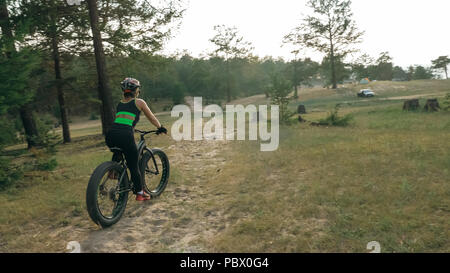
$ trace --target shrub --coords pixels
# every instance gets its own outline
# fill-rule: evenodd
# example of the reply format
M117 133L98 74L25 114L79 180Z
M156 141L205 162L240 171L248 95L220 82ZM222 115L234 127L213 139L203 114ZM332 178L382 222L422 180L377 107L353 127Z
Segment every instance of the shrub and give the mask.
M49 118L45 118L40 119L37 120L36 123L38 130L38 136L35 136L34 139L35 142L39 148L44 148L48 154L55 154L57 151L56 146L62 142L61 137L53 133L51 130L53 126L53 121Z
M445 98L442 104L443 104L443 108L441 108L445 111L450 111L450 93L447 93Z
M0 190L4 190L11 185L17 180L21 179L23 174L23 170L19 166L11 165L9 158L3 157L5 156L0 156ZM17 141L15 126L15 120L12 120L10 116L5 115L0 118L0 154L3 154L3 148L7 145L16 143Z
M22 178L23 176L23 171L21 167L13 165L3 157L0 157L0 190L4 190L10 186L16 181Z
M88 119L93 120L98 120L99 119L98 115L94 114L96 113L91 113L90 118Z
M54 170L57 166L58 164L55 158L44 158L42 159L38 159L37 162L36 166L37 170L46 171L50 171Z
M337 104L334 109L329 114L326 118L319 121L319 124L322 125L345 127L349 125L353 119L353 115L349 114L346 115L342 117L340 117L338 113L340 106L341 105Z
M266 91L269 95L272 103L279 106L280 114L280 123L285 124L290 124L290 119L295 113L288 110L288 106L291 99L289 95L292 89L292 83L281 76L276 74L271 77L271 83L266 87Z
M35 170L46 171L50 171L54 170L57 166L57 162L55 158L52 158L50 154L45 150L47 149L42 149L32 148L30 151L35 159L34 162L33 167Z
M57 166L57 161L52 155L56 154L57 150L56 146L61 142L61 137L51 132L52 124L51 118L44 118L37 120L38 134L35 140L39 147L32 148L30 151L35 159L33 164L33 168L37 170L44 171L50 171L54 170Z

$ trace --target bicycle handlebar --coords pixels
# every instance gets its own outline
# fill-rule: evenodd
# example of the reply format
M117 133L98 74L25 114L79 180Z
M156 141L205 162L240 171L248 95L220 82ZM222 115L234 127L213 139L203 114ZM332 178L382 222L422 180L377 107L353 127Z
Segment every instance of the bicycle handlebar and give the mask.
M158 131L157 130L147 131L143 131L136 129L134 131L141 134L141 136L145 136L145 135L153 133L157 134Z

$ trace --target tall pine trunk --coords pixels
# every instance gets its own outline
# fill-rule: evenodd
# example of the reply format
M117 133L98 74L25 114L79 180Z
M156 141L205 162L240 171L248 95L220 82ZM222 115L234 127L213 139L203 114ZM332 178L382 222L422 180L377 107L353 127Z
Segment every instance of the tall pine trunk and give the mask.
M227 102L231 102L231 82L230 84L231 78L230 72L229 61L227 57L226 64L226 76L227 74L226 86Z
M329 35L330 49L330 59L331 69L331 73L332 89L337 89L336 71L335 64L335 54L334 49L333 36L330 29Z
M52 52L54 63L55 76L56 82L56 86L60 110L60 114L63 132L63 138L65 144L71 142L70 132L69 127L66 107L65 103L64 92L62 86L62 80L60 62L60 57L57 38L55 34L52 38Z
M332 85L332 89L337 89L336 71L335 64L335 62L334 49L332 44L331 49L330 55L331 69L331 75Z
M38 132L35 120L31 109L30 102L21 106L19 110L23 126L25 131L26 139L29 148L33 147L37 145L36 140L38 136ZM11 27L9 21L9 14L7 8L6 1L2 0L0 3L0 17L2 34L5 36L9 43L6 54L7 57L10 58L12 53L16 51L14 44L14 39Z
M102 39L100 31L98 27L99 25L99 19L96 0L86 0L89 11L90 21L93 38L94 47L96 63L98 78L98 90L99 98L102 102L101 114L102 120L102 130L103 134L107 134L106 133L112 125L114 121L114 109L112 103L112 95L108 85L108 80L106 70L106 65L105 56L102 43Z
M298 61L297 63L297 58L295 58L294 63L294 89L295 87L294 92L294 99L298 100L297 99L299 98L298 93L298 85L299 85L297 72L298 68L297 70Z

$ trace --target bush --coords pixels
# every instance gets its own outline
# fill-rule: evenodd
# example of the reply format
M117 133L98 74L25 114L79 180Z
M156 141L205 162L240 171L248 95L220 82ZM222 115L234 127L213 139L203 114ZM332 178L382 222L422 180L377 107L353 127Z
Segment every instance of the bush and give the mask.
M276 74L272 76L270 84L266 87L266 91L269 95L272 103L279 106L280 114L280 124L290 124L290 119L295 113L288 110L288 106L291 99L289 95L292 89L292 83L281 76L281 75Z
M91 113L90 118L88 119L93 120L98 120L99 119L98 115L94 114L96 113Z
M51 171L55 169L56 168L58 164L55 158L44 158L42 159L38 159L37 162L36 166L37 170L44 171Z
M0 190L3 190L7 188L11 185L17 180L21 179L23 175L23 170L18 166L13 165L10 163L10 159L0 155ZM3 154L3 148L7 145L13 144L17 142L17 139L15 127L15 121L11 117L7 115L3 115L0 119L0 153Z
M47 149L42 149L32 148L30 151L35 159L33 166L34 170L46 171L50 171L54 170L57 166L58 165L56 159L51 157L51 153L50 155L46 150Z
M0 157L0 190L4 190L10 186L16 181L22 178L23 176L23 171L21 167L10 164L9 161L4 158Z
M38 130L38 136L35 136L34 139L35 142L39 148L44 148L48 154L55 154L57 151L56 146L62 142L61 137L57 135L50 131L53 127L53 123L51 119L49 118L45 118L45 117L37 120L36 123Z
M10 116L4 116L0 117L0 149L6 145L8 145L16 143L18 139L17 138L15 127L15 120L12 120Z
M450 93L447 93L445 98L442 104L443 104L443 108L441 108L445 111L450 111Z
M326 118L319 121L319 124L322 125L344 127L349 126L354 117L350 114L340 117L338 113L340 105L338 104L337 104L334 109L329 114Z
M35 140L38 145L39 146L30 150L35 160L32 167L36 170L45 171L51 171L55 169L58 165L56 159L51 156L56 154L57 150L56 146L61 142L61 137L51 132L52 124L51 119L47 118L43 118L38 120L37 119L38 135Z

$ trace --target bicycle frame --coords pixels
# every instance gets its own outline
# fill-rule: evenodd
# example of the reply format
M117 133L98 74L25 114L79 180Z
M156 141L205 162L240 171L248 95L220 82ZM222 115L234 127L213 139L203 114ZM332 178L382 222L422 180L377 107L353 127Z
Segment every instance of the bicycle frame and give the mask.
M150 154L154 164L156 171L152 173L158 176L159 172L153 152L152 153L151 149L147 148L145 141L145 134L139 131L137 131L141 133L140 136L140 140L137 146L138 151L138 155L141 156L143 155L144 150L148 151Z
M156 164L156 160L153 153L151 149L147 148L145 141L145 132L137 131L140 132L140 140L138 144L137 143L138 155L141 157L144 151L145 150L149 152L153 161L156 171L151 173L157 175L159 174L158 165ZM127 171L128 167L126 163L126 161L124 157L122 157L122 159L120 163L124 170L121 175L119 179L119 184L119 188L126 174L128 177ZM117 193L120 194L125 192L129 192L133 190L132 185L131 183L128 183L126 189L117 189ZM130 182L129 178L127 178L128 182ZM140 165L141 164L138 164L138 169Z
M125 158L123 157L120 163L121 164L124 171L121 173L117 187L118 187L117 192L119 194L126 193L124 192L129 192L133 190L132 185L129 180L128 176L127 171L128 166L127 166ZM127 188L125 189L120 189L120 185L121 185L126 175L127 177L128 182L127 184Z

